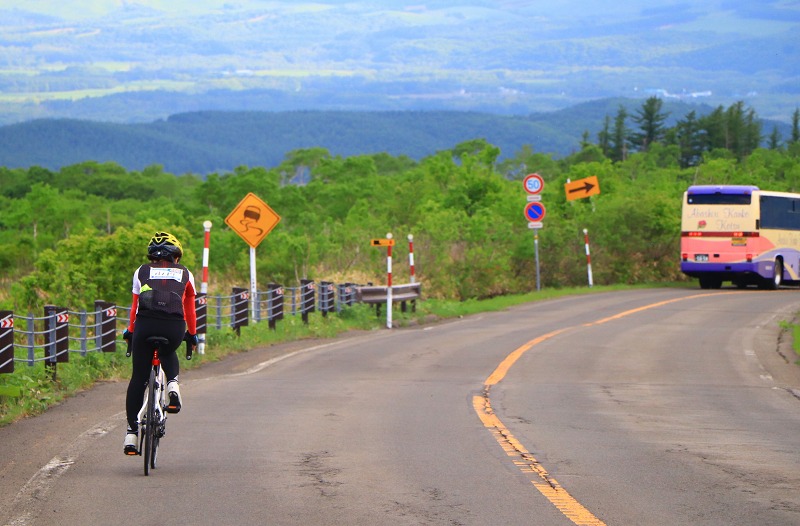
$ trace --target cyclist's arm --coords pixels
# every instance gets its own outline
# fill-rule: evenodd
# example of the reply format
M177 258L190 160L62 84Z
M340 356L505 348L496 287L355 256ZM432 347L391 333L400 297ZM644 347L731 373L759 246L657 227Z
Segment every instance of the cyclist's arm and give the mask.
M139 294L141 287L141 283L138 276L140 268L142 267L138 267L134 273L132 283L132 302L130 314L128 327L128 331L132 333L134 331L136 315L138 310L138 306Z
M184 290L183 303L184 316L187 327L187 332L192 335L196 334L197 330L196 323L196 311L195 302L196 294L193 281L191 279Z
M132 302L130 314L128 328L127 326L128 331L132 333L134 331L136 315L138 307L139 295L134 293L132 297Z

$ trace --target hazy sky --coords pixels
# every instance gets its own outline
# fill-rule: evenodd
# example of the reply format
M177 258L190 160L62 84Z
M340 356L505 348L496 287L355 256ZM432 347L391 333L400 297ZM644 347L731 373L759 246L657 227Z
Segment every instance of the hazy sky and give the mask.
M624 0L613 2L590 0L526 1L470 0L438 2L383 0L320 0L307 2L264 0L48 0L0 0L0 9L16 9L54 16L69 21L83 20L106 15L120 8L148 7L166 13L172 17L244 9L287 11L317 10L336 6L347 9L355 15L388 9L399 11L418 12L422 10L455 9L480 17L480 8L506 11L514 15L508 18L508 24L535 24L536 20L568 26L573 23L600 25L609 25L640 17L663 16L666 12L681 22L671 29L730 31L757 34L775 30L775 21L781 21L787 29L800 21L800 2L783 0L666 0L656 3L649 0ZM742 20L749 20L747 24L735 23Z

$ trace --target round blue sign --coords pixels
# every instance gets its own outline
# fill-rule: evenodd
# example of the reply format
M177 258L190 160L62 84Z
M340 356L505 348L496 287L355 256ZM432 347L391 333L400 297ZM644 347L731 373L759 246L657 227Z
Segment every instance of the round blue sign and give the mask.
M545 206L540 202L529 202L525 207L524 213L526 218L530 222L540 222L545 217L546 211Z

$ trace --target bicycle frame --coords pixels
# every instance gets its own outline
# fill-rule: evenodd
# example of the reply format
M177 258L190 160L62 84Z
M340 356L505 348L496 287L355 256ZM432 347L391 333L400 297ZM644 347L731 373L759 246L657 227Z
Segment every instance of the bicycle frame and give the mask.
M164 410L166 403L166 380L158 354L158 348L154 348L151 372L144 398L142 407L139 412L137 418L139 422L139 451L144 457L144 474L149 476L149 470L156 467L158 446L159 439L165 435L166 414Z
M153 354L150 374L144 396L142 406L137 415L137 420L139 425L138 446L138 454L144 456L144 473L146 477L151 469L156 468L157 455L160 438L164 437L166 430L167 384L165 374L161 366L159 355L159 347L169 342L166 338L158 336L147 337L147 344L153 348ZM192 360L193 348L190 341L186 341L186 360ZM125 356L131 357L130 341L128 341L128 349Z

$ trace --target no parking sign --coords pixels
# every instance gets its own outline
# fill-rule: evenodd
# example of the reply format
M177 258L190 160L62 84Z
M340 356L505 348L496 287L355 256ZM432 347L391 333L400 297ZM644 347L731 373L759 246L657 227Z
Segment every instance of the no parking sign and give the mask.
M526 204L524 211L525 218L531 223L541 223L546 214L546 209L543 203L537 201L533 202L530 202Z

